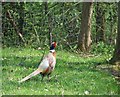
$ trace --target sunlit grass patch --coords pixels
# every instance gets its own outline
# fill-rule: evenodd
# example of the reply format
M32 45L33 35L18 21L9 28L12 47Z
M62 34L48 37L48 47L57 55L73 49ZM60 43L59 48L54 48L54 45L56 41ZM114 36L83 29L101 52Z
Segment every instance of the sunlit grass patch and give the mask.
M65 51L57 51L57 63L54 71L51 76L51 80L49 83L46 76L42 83L41 78L40 74L36 76L27 81L20 84L17 82L21 79L35 70L37 67L42 55L42 51L37 50L33 49L23 48L6 48L2 50L2 94L5 95L14 95L12 94L19 95L56 95L83 95L87 94L94 95L96 94L101 95L107 94L106 95L110 94L113 95L118 93L118 87L117 82L114 77L107 72L102 71L95 68L96 64L97 66L99 62L101 62L105 61L106 56L107 58L109 57L105 55L88 57L80 56L76 54ZM47 50L46 53L48 52Z

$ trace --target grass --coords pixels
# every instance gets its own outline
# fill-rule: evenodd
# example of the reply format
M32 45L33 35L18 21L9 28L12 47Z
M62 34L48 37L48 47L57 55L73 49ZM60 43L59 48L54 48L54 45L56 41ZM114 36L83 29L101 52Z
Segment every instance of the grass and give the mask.
M52 78L50 82L47 81L47 77L46 76L43 82L41 82L41 76L38 75L23 83L19 84L18 81L36 69L38 65L38 63L42 55L42 51L34 50L36 49L24 48L4 48L2 51L2 95L83 95L87 94L92 95L113 95L118 94L118 87L117 82L114 77L108 72L96 69L95 67L97 63L105 61L106 58L110 57L106 55L100 55L88 57L81 56L76 54L65 51L57 51L57 63L54 71L51 76ZM48 53L48 51L45 52Z

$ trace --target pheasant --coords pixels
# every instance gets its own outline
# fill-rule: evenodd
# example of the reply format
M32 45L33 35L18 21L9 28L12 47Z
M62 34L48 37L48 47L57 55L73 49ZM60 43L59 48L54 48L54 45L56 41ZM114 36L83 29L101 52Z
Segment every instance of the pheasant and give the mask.
M56 61L56 51L55 53L56 42L53 42L50 47L50 51L48 55L44 57L37 69L38 70L36 70L18 82L20 82L20 83L25 81L31 78L32 77L37 75L40 74L42 75L42 81L45 75L46 76L47 74L49 80L49 75L51 74L55 67Z

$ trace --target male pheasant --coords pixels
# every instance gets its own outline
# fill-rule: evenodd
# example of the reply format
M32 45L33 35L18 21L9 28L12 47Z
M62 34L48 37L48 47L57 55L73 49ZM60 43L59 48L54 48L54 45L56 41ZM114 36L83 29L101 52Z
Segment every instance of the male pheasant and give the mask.
M42 76L42 81L45 75L46 76L47 75L49 79L49 76L54 69L55 68L56 60L56 51L55 53L56 42L53 42L50 47L50 51L48 55L44 57L39 66L38 65L38 69L33 72L18 82L20 82L20 83L25 81L38 74L41 74Z

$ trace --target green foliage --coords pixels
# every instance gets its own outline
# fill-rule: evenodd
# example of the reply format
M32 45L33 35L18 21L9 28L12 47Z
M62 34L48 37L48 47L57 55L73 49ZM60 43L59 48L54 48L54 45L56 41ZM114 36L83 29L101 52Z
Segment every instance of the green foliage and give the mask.
M48 45L49 37L49 31L51 31L53 35L53 41L55 40L60 43L58 44L62 44L63 48L68 49L69 46L66 44L69 43L74 50L74 48L76 45L77 41L77 37L80 30L81 20L82 3L78 2L71 2L59 3L55 2L53 3L51 2L47 4L47 9L45 9L45 3L41 2L24 2L22 6L22 8L20 8L20 3L18 2L10 3L12 2L7 2L2 4L2 18L3 26L2 24L3 41L2 39L3 46L14 46L18 45L21 46L20 40L14 29L10 23L8 18L7 17L6 11L9 9L13 18L16 23L16 24L19 29L20 25L19 23L20 21L20 13L22 9L23 14L24 14L22 18L24 18L23 28L23 32L22 33L28 46L35 47L43 46L43 42L44 43ZM117 8L116 3L101 3L101 7L102 7L105 13L105 29L106 43L113 44L114 44L114 40L116 36L117 18ZM96 41L96 17L95 19L96 12L95 10L96 4L95 2L93 7L92 26L92 39L94 44ZM111 36L112 34L112 38Z
M105 43L110 44L115 44L114 41L116 36L117 26L117 19L118 15L117 17L117 11L118 7L117 6L117 2L110 3L100 2L99 1L100 6L99 7L104 11L105 15L104 19L104 23L105 29L104 27L105 33L104 32L105 36L105 41L106 39ZM95 43L98 37L95 35L99 34L96 32L96 25L97 27L96 22L96 7L98 7L96 3L98 2L95 2L93 8L92 24L92 33L91 31L92 35L92 39L93 45Z
M118 18L117 13L117 8L116 3L101 3L101 7L105 13L105 36L106 40L105 43L101 42L95 43L97 38L96 27L96 21L95 14L96 16L95 6L96 8L95 2L93 7L92 26L92 46L91 50L92 56L76 54L68 52L68 51L77 49L77 43L78 33L80 32L81 18L82 3L77 2L73 3L67 3L69 2L63 3L49 3L37 2L24 2L22 6L19 2L5 2L7 3L2 3L3 7L2 8L2 36L3 34L2 41L3 45L2 56L2 95L14 95L12 94L20 95L28 94L29 95L50 95L54 94L61 95L76 95L80 94L83 95L87 94L94 95L96 94L101 95L114 95L118 93L117 82L114 77L108 73L96 68L99 63L104 63L105 61L110 59L114 49L114 43L116 35L117 19ZM57 41L59 51L57 51L57 62L55 70L52 75L52 78L50 82L47 81L46 77L42 83L41 81L41 77L38 75L23 83L19 85L18 81L36 69L41 58L44 49L48 49L49 37L49 31L51 31L53 35L53 41ZM8 8L15 22L16 22L16 26L20 29L24 30L21 32L27 44L26 47L28 48L22 48L23 44L21 42L19 37L15 31L8 18L7 17L7 12ZM24 18L23 26L21 22L21 18ZM40 46L41 50L36 49ZM48 53L48 51L44 50ZM19 14L22 13L23 15ZM102 64L105 65L107 64Z
M43 46L43 44L41 44L45 42L48 43L49 34L49 30L51 30L53 35L53 40L59 41L61 40L62 42L61 36L64 37L68 36L67 35L67 33L77 33L78 31L79 26L80 22L77 20L80 20L79 16L80 12L76 8L82 4L76 3L48 3L47 5L47 9L45 9L45 3L39 2L25 2L23 6L24 17L23 32L22 32L27 44L33 46ZM6 11L9 9L17 25L18 28L19 26L19 22L18 22L20 18L19 13L20 10L19 9L20 4L16 2L12 3L4 3L3 6L3 15L2 19L3 25L3 34L5 34L3 38L3 44L9 46L20 45L19 42L20 42L16 33L14 30L14 29L9 22L9 19L7 19Z
M57 51L57 62L56 67L54 71L51 76L52 77L50 82L48 82L46 76L43 82L41 82L41 77L38 75L23 83L19 84L18 81L36 69L38 65L38 63L42 55L42 51L37 50L28 48L4 48L2 51L2 94L5 95L79 95L84 95L88 94L93 95L114 95L118 93L118 89L117 82L114 77L109 74L108 72L104 72L96 68L95 68L99 62L103 62L107 56L105 55L100 55L89 57L91 56L80 56L76 54L67 52L65 51ZM48 53L48 51L45 52Z
M114 46L112 45L105 44L104 42L99 42L94 44L93 43L91 50L92 53L98 54L102 54L111 55L112 54L114 50Z

